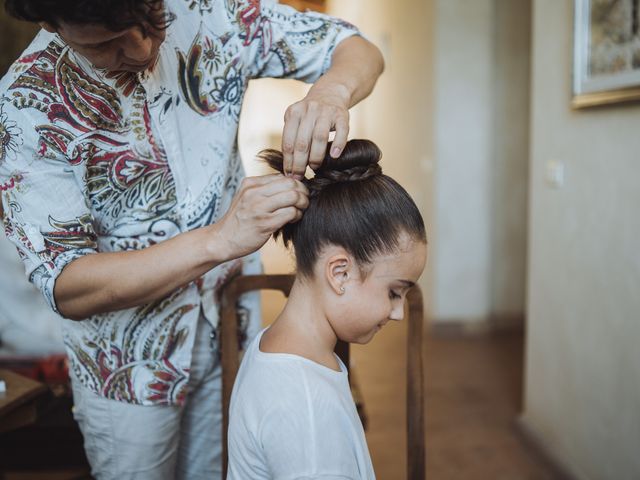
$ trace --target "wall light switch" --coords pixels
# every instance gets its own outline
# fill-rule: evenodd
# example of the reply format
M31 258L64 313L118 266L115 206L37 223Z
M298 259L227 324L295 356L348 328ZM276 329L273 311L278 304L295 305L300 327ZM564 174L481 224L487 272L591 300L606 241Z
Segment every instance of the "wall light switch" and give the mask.
M546 167L546 174L545 176L547 184L553 188L559 188L563 187L565 179L565 172L564 163L556 160L548 160Z

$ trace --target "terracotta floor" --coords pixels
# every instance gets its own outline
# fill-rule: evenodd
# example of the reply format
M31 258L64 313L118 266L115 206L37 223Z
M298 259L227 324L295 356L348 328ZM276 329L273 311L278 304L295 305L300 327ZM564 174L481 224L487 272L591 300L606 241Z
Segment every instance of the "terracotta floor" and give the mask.
M515 428L515 421L521 409L521 397L523 342L523 333L513 332L467 338L426 338L426 413L427 479L432 480L558 480L562 477L525 444ZM383 480L406 479L404 417L405 413L404 344L406 324L389 324L370 345L354 348L355 369L364 399L369 421L367 437L378 479Z

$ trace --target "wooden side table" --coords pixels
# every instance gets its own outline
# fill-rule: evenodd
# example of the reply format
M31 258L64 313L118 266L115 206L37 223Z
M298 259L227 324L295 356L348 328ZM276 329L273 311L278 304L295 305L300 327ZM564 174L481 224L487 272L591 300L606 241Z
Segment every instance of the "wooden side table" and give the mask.
M37 413L36 406L37 400L47 393L48 389L46 385L8 370L0 369L0 380L4 381L6 385L6 391L0 394L0 434L35 422Z

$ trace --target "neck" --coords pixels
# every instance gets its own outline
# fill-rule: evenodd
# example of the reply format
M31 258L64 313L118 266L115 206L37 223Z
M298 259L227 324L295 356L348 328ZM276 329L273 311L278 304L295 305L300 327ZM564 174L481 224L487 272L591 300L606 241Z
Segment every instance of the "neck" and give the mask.
M318 291L312 281L303 281L298 277L295 281L284 309L262 338L261 349L267 352L293 353L315 361L331 368L337 369L338 365L333 353L337 342L337 338L324 312Z

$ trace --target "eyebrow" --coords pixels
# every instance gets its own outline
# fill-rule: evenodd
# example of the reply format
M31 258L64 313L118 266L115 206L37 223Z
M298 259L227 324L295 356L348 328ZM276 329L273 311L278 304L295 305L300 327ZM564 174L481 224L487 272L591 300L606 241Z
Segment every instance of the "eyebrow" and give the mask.
M82 47L89 47L89 48L93 47L97 47L105 44L110 42L110 41L114 39L109 39L111 40L100 41L102 42L90 43L78 43L76 44Z
M404 287L410 288L414 286L415 286L415 282L410 281L408 280L398 279L397 281L402 284L403 284Z

